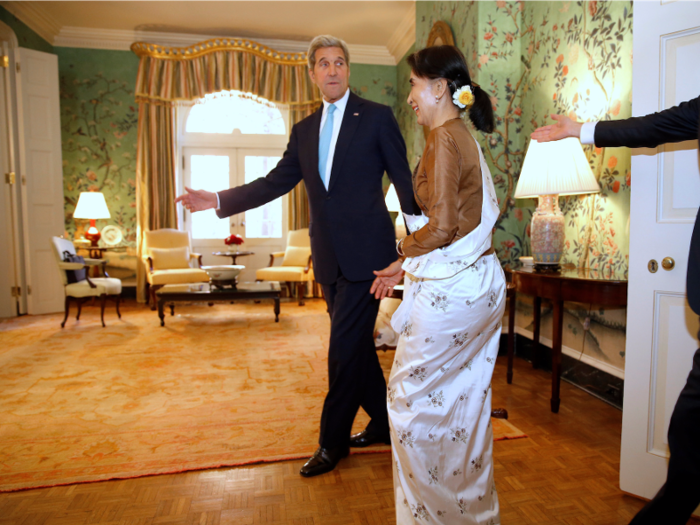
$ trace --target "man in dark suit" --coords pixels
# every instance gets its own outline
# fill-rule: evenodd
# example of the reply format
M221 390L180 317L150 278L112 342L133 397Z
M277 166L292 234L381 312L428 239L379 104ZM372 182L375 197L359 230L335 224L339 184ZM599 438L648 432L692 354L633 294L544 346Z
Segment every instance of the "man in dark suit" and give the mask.
M356 97L348 88L349 72L349 54L344 41L328 36L318 36L309 47L309 75L323 93L323 107L294 126L283 158L269 174L248 184L216 193L189 190L176 199L193 212L216 207L218 217L225 217L257 207L288 193L303 179L308 193L311 219L309 229L315 278L323 287L331 322L328 363L329 389L322 412L319 447L314 455L300 470L302 476L313 476L333 470L339 461L349 453L349 446L363 447L377 442L390 443L386 398L386 384L376 353L373 334L379 302L370 292L375 270L384 268L396 260L395 231L384 201L382 178L385 170L396 187L403 211L410 214L421 214L413 196L411 174L407 161L405 145L391 108ZM363 433L350 437L351 427L360 405L372 419Z
M630 525L679 525L687 523L700 500L700 349L694 355L691 372L675 406L671 419L668 435L670 453L667 480L654 498L635 516ZM537 129L531 137L539 141L557 140L567 137L576 137L586 144L594 143L597 147L656 147L661 144L700 139L700 97L658 113L623 120L581 124L563 116L551 115L558 123ZM689 305L696 314L700 315L700 212L695 223L690 246L686 287Z

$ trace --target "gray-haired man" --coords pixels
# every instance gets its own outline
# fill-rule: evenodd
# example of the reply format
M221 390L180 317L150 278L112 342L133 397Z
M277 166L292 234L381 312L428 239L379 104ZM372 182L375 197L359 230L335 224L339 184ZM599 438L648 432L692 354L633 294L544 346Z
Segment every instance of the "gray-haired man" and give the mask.
M386 267L397 259L394 228L384 201L382 178L385 170L395 185L404 213L421 214L413 196L411 174L406 157L406 148L391 108L365 100L351 93L348 87L350 72L348 46L341 40L324 34L315 38L309 47L309 75L323 93L323 105L319 110L293 127L287 149L281 161L267 176L246 185L216 193L189 190L177 199L193 212L216 207L219 217L226 217L259 206L291 191L303 179L309 198L311 220L309 225L315 278L323 287L331 322L328 363L329 389L323 408L318 450L300 471L302 476L310 477L333 470L339 461L349 453L349 446L363 447L377 442L390 443L386 401L386 384L375 350L373 334L379 302L370 292L375 270ZM360 406L371 416L371 422L361 434L350 437L351 425Z

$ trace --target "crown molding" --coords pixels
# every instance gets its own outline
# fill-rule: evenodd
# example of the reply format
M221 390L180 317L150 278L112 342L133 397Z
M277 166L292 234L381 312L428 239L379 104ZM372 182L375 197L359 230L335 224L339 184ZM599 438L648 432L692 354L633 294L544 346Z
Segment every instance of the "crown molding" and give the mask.
M387 44L387 48L393 57L397 65L415 42L416 22L415 24L416 14L415 1L400 23Z
M67 47L129 51L131 45L135 42L141 41L168 47L186 47L207 40L220 37L220 35L171 33L148 31L118 30L76 27L64 26L54 39L54 46L59 47ZM352 45L348 45L352 63L395 65L396 61L385 46ZM291 53L305 52L308 48L309 42L277 39L253 39L257 42L277 51Z
M396 61L386 46L363 45L355 44L348 44L348 48L350 55L350 60L351 64L356 63L378 65L396 65Z
M20 20L41 37L52 45L54 44L54 39L59 33L61 27L39 7L35 3L28 1L0 1L0 5Z

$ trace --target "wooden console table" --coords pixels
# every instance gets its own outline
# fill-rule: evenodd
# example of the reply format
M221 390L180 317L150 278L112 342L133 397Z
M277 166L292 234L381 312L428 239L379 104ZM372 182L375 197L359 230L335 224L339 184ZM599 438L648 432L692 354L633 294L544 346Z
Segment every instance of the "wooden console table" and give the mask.
M627 306L627 277L619 273L582 268L564 268L555 272L540 272L531 267L521 267L517 269L506 269L507 279L515 285L515 292L534 296L534 325L533 342L535 349L539 343L541 298L549 299L552 303L553 311L552 359L552 386L551 409L553 413L558 413L560 402L560 384L564 301L569 301L607 306ZM515 295L510 299L509 310L508 359L507 383L512 384L515 329Z

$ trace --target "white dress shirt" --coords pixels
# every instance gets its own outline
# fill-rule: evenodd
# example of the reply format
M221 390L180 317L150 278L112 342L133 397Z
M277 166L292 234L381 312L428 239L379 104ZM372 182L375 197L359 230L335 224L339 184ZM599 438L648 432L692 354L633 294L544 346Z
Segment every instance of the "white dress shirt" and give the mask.
M333 127L331 140L326 165L326 174L320 174L323 178L325 186L328 188L331 174L335 149L348 99L351 91L348 89L342 98L333 103L336 107L333 117ZM323 110L319 130L319 138L325 123L330 103L323 99Z
M595 144L594 138L594 134L595 128L597 122L587 122L582 125L580 132L580 142L583 144Z

